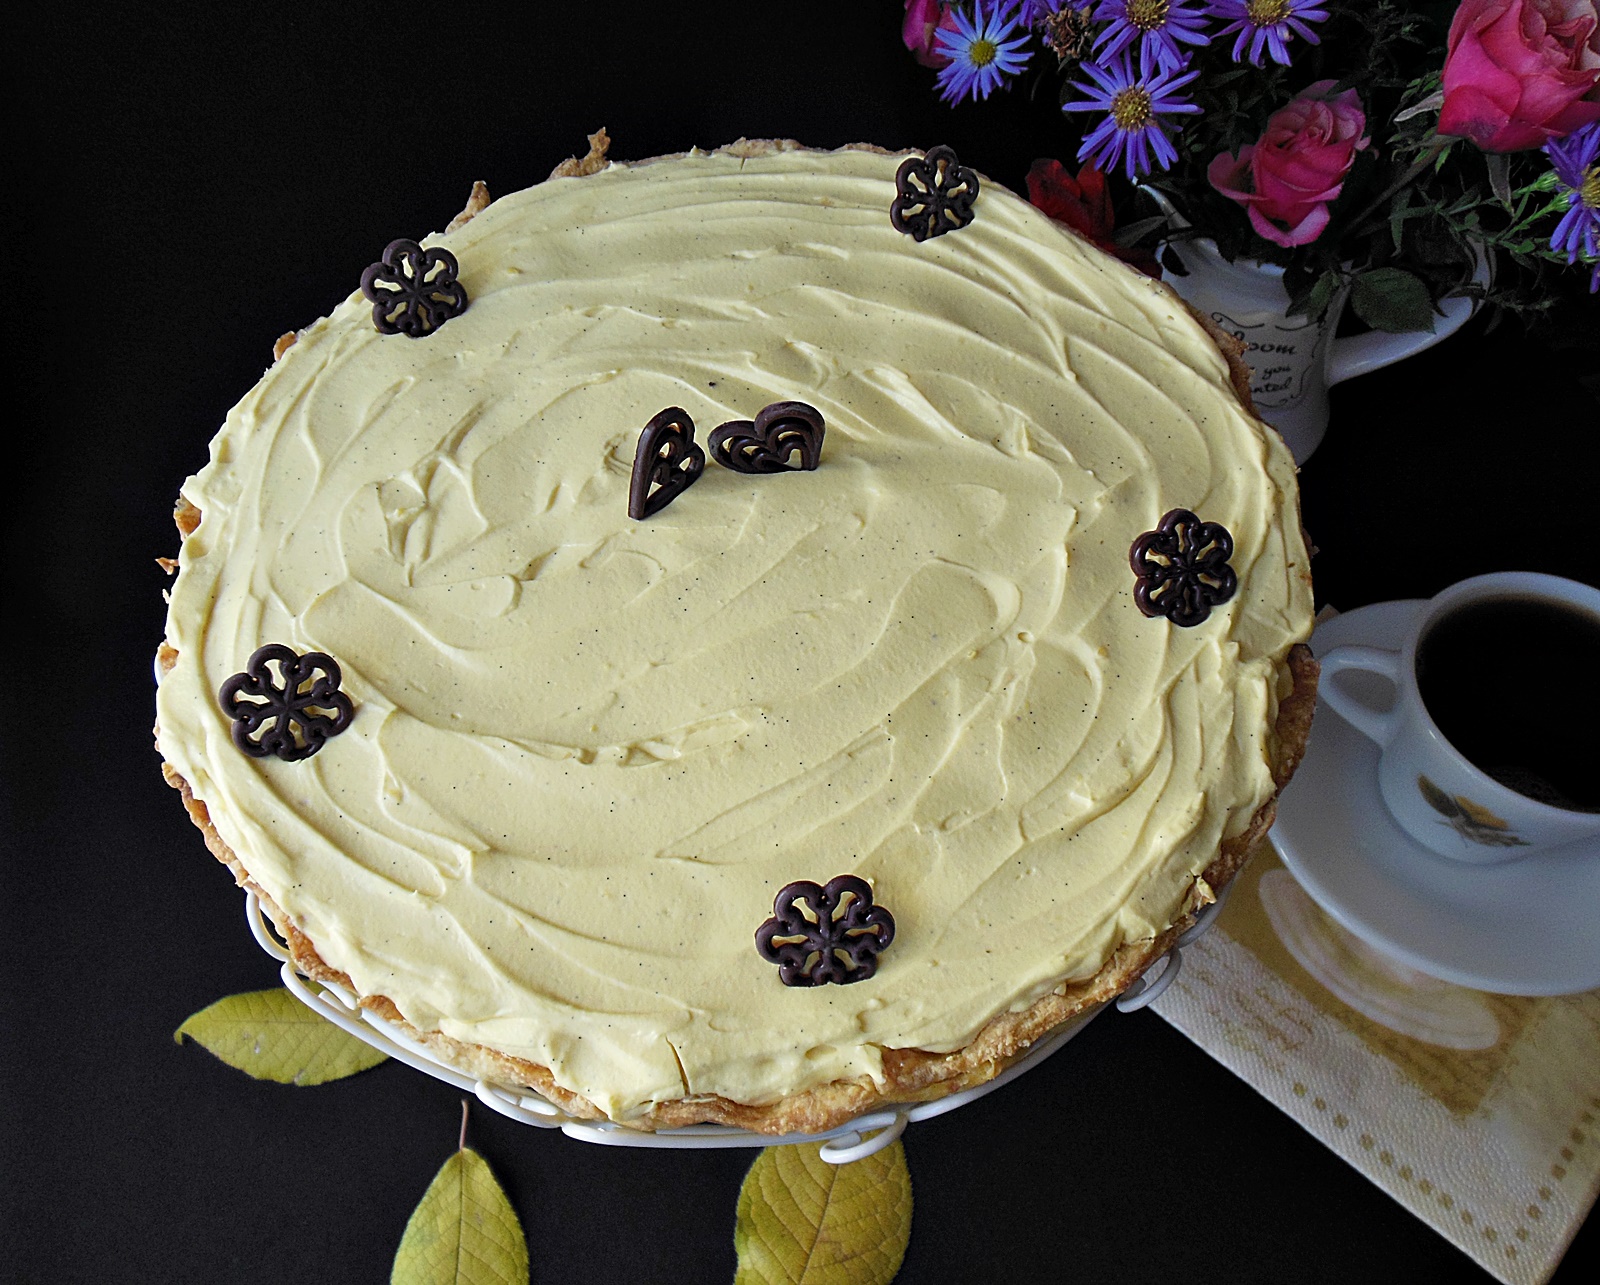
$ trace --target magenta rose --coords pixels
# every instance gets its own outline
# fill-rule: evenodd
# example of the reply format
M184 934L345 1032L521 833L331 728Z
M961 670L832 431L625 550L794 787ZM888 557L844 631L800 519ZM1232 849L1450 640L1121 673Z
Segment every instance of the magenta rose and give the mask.
M1502 153L1536 148L1600 118L1600 17L1594 0L1463 0L1451 23L1443 72L1444 99L1438 124L1438 133L1468 138L1484 151Z
M951 60L938 49L934 38L938 29L956 30L955 25L944 0L904 0L905 15L903 20L902 37L905 45L923 65L936 68L945 67Z
M1208 166L1207 178L1218 191L1246 207L1254 230L1266 239L1286 248L1314 242L1329 223L1329 203L1338 197L1356 153L1367 146L1366 119L1358 96L1354 89L1330 96L1335 80L1315 82L1270 118L1258 143L1242 147L1237 157L1221 152Z

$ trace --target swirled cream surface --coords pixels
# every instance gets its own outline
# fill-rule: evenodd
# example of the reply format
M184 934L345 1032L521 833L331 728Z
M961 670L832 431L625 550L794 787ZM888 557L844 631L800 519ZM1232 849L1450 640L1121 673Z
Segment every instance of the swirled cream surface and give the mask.
M429 240L458 256L471 307L425 339L378 335L359 293L310 328L231 413L184 493L204 517L182 548L167 631L179 660L159 688L160 745L252 876L361 992L388 996L414 1025L535 1061L617 1119L692 1094L760 1103L837 1078L881 1078L882 1047L960 1048L993 1016L1098 970L1118 944L1155 935L1192 903L1197 875L1270 794L1271 731L1287 648L1310 633L1311 599L1289 453L1239 407L1216 347L1164 290L1074 239L1011 194L986 184L969 228L919 244L889 226L897 157L851 150L752 157L696 154L556 181L499 200L457 232ZM828 425L820 470L748 477L717 466L649 521L628 519L629 474L640 428L665 406L686 408L703 443L712 427L791 398L819 407ZM866 877L899 929L874 978L851 985L787 989L753 943L780 887L849 872ZM251 759L235 748L217 689L268 641L331 654L357 707L351 727L303 762ZM1240 589L1201 626L1180 630L1135 608L1129 544L1176 506L1229 527Z

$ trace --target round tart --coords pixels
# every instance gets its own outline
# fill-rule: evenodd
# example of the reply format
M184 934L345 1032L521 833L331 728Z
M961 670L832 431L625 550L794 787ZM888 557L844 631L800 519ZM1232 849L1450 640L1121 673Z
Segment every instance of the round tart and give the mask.
M439 309L418 332L381 333L371 290L301 332L228 418L179 502L182 541L161 662L157 745L211 849L259 896L306 972L337 981L472 1075L541 1091L572 1114L652 1129L711 1120L775 1133L823 1130L879 1103L930 1098L988 1080L1056 1024L1120 991L1163 951L1239 865L1303 748L1312 705L1311 590L1290 453L1248 409L1235 364L1176 297L987 181L948 230L916 240L891 219L905 156L744 143L631 165L592 163L488 205L416 248L415 264L453 262L465 308ZM816 414L812 463L798 447L765 472L680 463L725 425L724 444L781 421L788 402ZM672 467L697 473L651 512L629 516L644 428L668 411ZM821 887L849 888L839 907L884 911L872 929L815 923ZM806 927L757 936L805 883ZM262 702L273 702L296 755L263 750ZM801 968L780 968L775 951L813 929Z

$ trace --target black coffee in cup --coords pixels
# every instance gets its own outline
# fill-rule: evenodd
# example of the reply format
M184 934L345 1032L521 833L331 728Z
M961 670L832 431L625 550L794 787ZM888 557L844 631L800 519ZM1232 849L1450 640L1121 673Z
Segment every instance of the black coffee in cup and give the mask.
M1567 810L1600 812L1600 617L1578 607L1539 598L1508 596L1473 601L1439 617L1419 640L1415 659L1418 693L1431 718L1450 744L1483 773L1523 796Z

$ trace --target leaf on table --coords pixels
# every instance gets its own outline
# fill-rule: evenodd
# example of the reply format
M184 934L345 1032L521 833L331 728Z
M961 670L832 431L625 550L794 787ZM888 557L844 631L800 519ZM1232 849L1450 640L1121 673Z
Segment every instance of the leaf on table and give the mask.
M1360 318L1373 328L1389 332L1430 331L1434 330L1434 309L1425 283L1415 274L1396 268L1378 268L1358 274L1354 279L1351 295L1351 306Z
M187 1035L226 1063L255 1078L299 1085L312 1085L350 1076L386 1061L386 1055L319 1016L282 987L229 996L192 1015L175 1031L174 1040L181 1044Z
M477 1152L463 1146L446 1161L408 1221L392 1267L391 1285L529 1285L529 1254L517 1215L487 1164Z
M909 1240L912 1218L912 1192L902 1144L897 1140L882 1151L846 1165L831 1165L820 1158L820 1143L764 1148L744 1179L737 1206L735 1245L738 1262L735 1285L889 1285L901 1267Z

